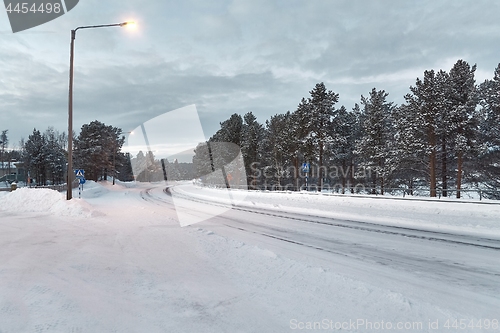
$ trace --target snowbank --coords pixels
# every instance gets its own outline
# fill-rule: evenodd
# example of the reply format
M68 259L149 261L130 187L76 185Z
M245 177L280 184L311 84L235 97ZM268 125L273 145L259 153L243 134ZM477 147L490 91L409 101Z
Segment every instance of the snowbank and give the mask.
M433 231L450 232L455 232L475 235L500 237L500 205L495 202L475 202L452 200L445 201L436 199L419 200L411 197L401 198L373 197L314 194L298 192L267 192L231 190L231 201L224 190L195 186L191 184L187 184L180 186L176 186L173 191L203 200L214 201L229 205L233 203L240 207L261 208L274 211L310 215L342 220L348 220L385 225L404 227Z
M42 212L60 216L91 217L95 215L90 205L88 205L85 201L77 200L65 201L65 195L56 191L48 189L20 188L15 191L0 194L0 211L13 212Z

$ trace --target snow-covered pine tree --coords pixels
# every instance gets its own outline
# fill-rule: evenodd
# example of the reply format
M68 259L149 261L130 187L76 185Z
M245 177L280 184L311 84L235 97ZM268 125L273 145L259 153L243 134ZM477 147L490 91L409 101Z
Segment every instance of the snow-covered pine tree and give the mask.
M356 178L357 174L356 170L360 171L359 170L360 161L359 157L356 153L356 146L357 142L361 139L363 132L362 125L364 121L364 115L358 103L356 103L352 109L352 113L356 123L353 124L353 130L350 147L352 147L353 161L351 177L351 182L354 186L355 181L359 183L359 182L365 178L360 179ZM354 189L350 192L354 193Z
M243 126L243 120L240 115L235 113L235 114L231 115L230 118L220 123L221 128L210 138L210 141L217 142L227 142L232 143L241 147L242 132Z
M260 160L260 148L264 133L263 125L259 123L251 111L243 116L244 122L242 128L241 149L244 160L244 162L247 178L247 184L249 184L251 188L256 188L257 184L257 177L258 173L256 169L251 167L252 163L258 163Z
M116 159L117 175L117 179L118 179L122 181L133 181L134 179L134 174L131 162L130 154L121 152L117 155Z
M449 92L450 106L450 125L451 127L449 132L452 136L453 148L457 158L457 178L456 183L457 193L456 195L459 199L461 195L460 191L462 184L463 170L464 160L468 158L468 152L472 150L477 133L477 128L478 118L475 111L478 103L478 95L474 76L476 69L476 65L470 66L465 60L458 60L450 71L449 76L449 82L450 88Z
M290 190L297 188L298 174L297 170L295 166L298 159L298 146L296 130L297 130L292 118L292 114L289 110L286 114L276 114L266 121L266 125L265 134L262 146L262 158L261 163L264 168L262 174L265 171L266 184L280 188L283 186ZM283 183L288 180L288 183Z
M334 186L341 185L341 193L345 193L346 189L353 192L354 180L354 168L355 170L354 159L355 144L360 135L358 113L354 111L349 113L343 105L339 109L335 110L332 122L331 133L332 141L327 147L327 151L326 155L329 161L329 174L336 178L331 181L340 181L340 184ZM359 110L359 105L356 106Z
M212 158L211 162L214 166L216 170L221 170L226 178L215 177L215 181L217 182L222 186L229 186L229 178L238 179L238 186L246 184L246 178L239 176L245 174L245 165L240 166L231 162L236 160L242 146L243 132L243 119L240 115L235 113L230 116L230 118L220 123L221 128L207 141L207 147ZM225 184L220 184L223 181Z
M314 137L311 132L311 127L312 127L310 118L312 107L308 99L302 98L295 112L292 113L291 121L294 125L295 131L294 133L297 139L297 158L294 165L297 167L297 172L301 162L309 163L311 164L317 162L316 148L314 140ZM297 187L305 185L305 179L301 185L297 182ZM309 179L310 179L312 168L310 168L309 175Z
M479 173L477 181L486 186L492 191L485 194L489 197L500 199L500 192L497 191L500 189L500 141L500 63L495 69L493 79L484 81L479 87L481 102L481 107L479 129L479 142L480 152L476 169Z
M26 153L24 162L26 167L29 172L32 179L35 179L38 185L46 185L46 159L45 140L40 131L35 128L32 133L28 138L25 144L25 149Z
M0 163L4 164L6 157L6 153L5 152L9 142L7 132L8 134L8 130L2 130L2 132L0 135Z
M263 141L261 146L262 148L262 156L260 169L265 181L266 186L269 182L272 185L276 184L277 187L281 187L285 168L286 153L284 145L287 141L283 141L282 135L286 125L284 120L285 114L277 114L272 116L271 116L269 120L266 120L266 124ZM263 174L264 169L267 173Z
M125 139L121 134L121 129L103 123L96 120L88 124L84 124L78 137L75 141L75 149L74 153L75 159L75 167L79 169L85 169L87 177L96 181L101 177L105 179L110 171L114 171L117 155L121 149Z
M441 194L444 198L448 196L448 180L453 177L449 171L449 166L453 159L453 153L450 148L452 145L452 122L451 111L452 109L450 96L451 92L450 78L448 72L441 70L436 73L436 89L438 92L437 96L438 96L437 104L440 111L438 115L438 119L436 132L438 139L438 152L440 156L441 168L440 172L441 180Z
M392 148L392 142L390 136L392 129L392 124L391 115L394 103L385 101L388 95L384 90L377 91L374 87L367 98L361 95L361 103L364 107L363 111L362 134L356 145L356 152L362 159L361 165L365 168L371 171L372 183L372 193L375 194L378 182L380 185L380 193L384 194L385 183L392 172L391 166L387 164L391 156Z
M136 156L131 158L131 163L132 171L137 181L145 181L138 178L147 168L148 164L149 164L143 151L141 149L137 154Z
M323 82L315 85L314 89L310 91L310 96L307 100L303 99L299 105L296 113L300 121L300 126L302 130L299 137L305 145L306 150L306 157L313 158L313 156L308 156L311 152L318 161L317 183L318 191L322 191L324 178L324 163L323 159L326 145L334 142L331 133L332 120L334 113L334 106L338 101L339 95L330 90L327 90Z
M54 128L50 127L43 134L45 145L44 144L45 156L45 162L47 177L51 180L53 184L58 184L64 182L64 177L66 165L66 153L61 145L62 143L60 139L61 135Z
M397 180L397 185L402 185L407 188L410 195L413 195L419 180L427 179L428 171L428 163L427 146L428 144L425 133L419 122L419 114L407 104L404 104L395 108L392 115L395 133L394 134L395 145L394 152L396 168L394 176Z
M213 166L209 153L208 146L206 142L202 142L204 143L199 143L195 149L193 159L195 178L201 178L211 173L215 170L215 166Z
M443 96L439 83L434 70L424 71L424 76L423 80L417 78L415 86L410 87L411 93L406 95L405 98L407 105L405 109L413 114L407 118L407 128L405 135L408 140L415 140L415 151L418 154L424 153L427 157L430 194L431 197L437 197L436 179L437 175L437 156L438 144L439 122Z

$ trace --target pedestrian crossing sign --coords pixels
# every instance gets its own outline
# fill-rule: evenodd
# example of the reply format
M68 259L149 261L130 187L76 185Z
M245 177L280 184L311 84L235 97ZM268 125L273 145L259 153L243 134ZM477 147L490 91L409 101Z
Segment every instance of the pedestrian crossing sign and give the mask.
M75 176L77 177L79 177L83 178L84 177L84 173L85 173L83 169L79 169L75 170Z

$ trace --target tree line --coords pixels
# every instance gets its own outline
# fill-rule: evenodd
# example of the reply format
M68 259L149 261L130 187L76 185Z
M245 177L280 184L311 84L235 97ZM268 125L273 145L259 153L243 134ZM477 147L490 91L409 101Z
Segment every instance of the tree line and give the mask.
M202 177L235 156L234 148L215 143L230 143L241 149L243 165L232 165L233 172L247 175L241 184L256 189L301 189L306 185L317 190L332 189L343 193L365 192L379 195L402 188L409 192L425 189L431 197L455 195L460 198L463 189L474 188L490 189L489 196L499 198L500 174L500 63L495 70L492 78L476 85L475 77L476 65L471 66L465 60L458 60L449 71L428 70L410 86L402 105L396 105L388 99L389 93L374 88L349 110L344 106L337 106L339 94L327 89L324 83L317 83L307 98L303 96L295 110L273 115L263 123L259 123L252 111L242 116L236 113L220 124L220 129L205 142L196 147L192 164L156 160L150 151L133 157L120 152L125 140L121 129L96 121L83 125L77 137L73 132L75 168L86 170L86 179L100 180L114 174L121 180L133 180L134 170L138 181L161 181L169 174L171 179L185 179ZM64 182L67 163L67 134L49 128L44 132L34 129L28 140L21 141L19 150L7 150L8 141L7 130L2 131L0 138L0 161L15 159L22 162L29 173L40 184ZM214 160L210 145L216 149L221 161Z
M410 193L419 189L426 189L431 197L450 195L450 190L459 198L464 188L479 188L490 190L488 196L499 198L500 172L500 63L495 70L493 78L479 84L475 82L476 65L471 66L465 60L458 60L448 72L429 70L410 87L401 106L387 100L389 95L386 91L374 88L348 111L344 106L337 107L339 95L327 89L323 83L316 84L307 98L302 98L295 111L273 115L261 125L251 111L244 115L234 114L228 119L220 123L220 128L208 141L208 145L212 142L229 142L240 146L244 161L244 167L250 188L281 188L297 189L304 186L307 177L308 185L320 191L326 188L334 188L342 193L360 191L383 194L394 189L404 189ZM206 171L206 142L196 148L195 169L200 174ZM309 170L301 168L305 162L309 165Z
M120 151L125 140L121 129L102 123L96 120L88 124L84 124L78 136L73 133L74 148L73 152L74 164L75 169L84 169L86 179L98 181L114 175L119 179L125 181L133 180L133 175L129 157ZM44 132L34 128L27 140L23 139L19 142L20 149L7 150L8 141L7 130L2 132L0 148L0 158L2 162L7 158L22 163L25 174L25 180L37 185L62 184L66 182L67 173L67 146L68 138L66 132L60 132L49 126Z

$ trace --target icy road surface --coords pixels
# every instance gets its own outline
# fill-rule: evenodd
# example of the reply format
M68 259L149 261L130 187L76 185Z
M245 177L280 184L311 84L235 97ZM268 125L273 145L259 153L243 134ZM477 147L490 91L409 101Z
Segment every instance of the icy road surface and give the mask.
M500 332L500 206L475 203L457 203L346 198L328 198L295 194L251 193L235 207L218 196L218 190L201 189L191 185L174 186L165 192L165 185L105 185L91 183L84 192L84 199L65 202L62 195L28 190L0 194L0 332L271 332L326 331L358 332ZM229 210L202 223L180 228L172 196L177 207L188 206L192 215L202 216L218 206Z

